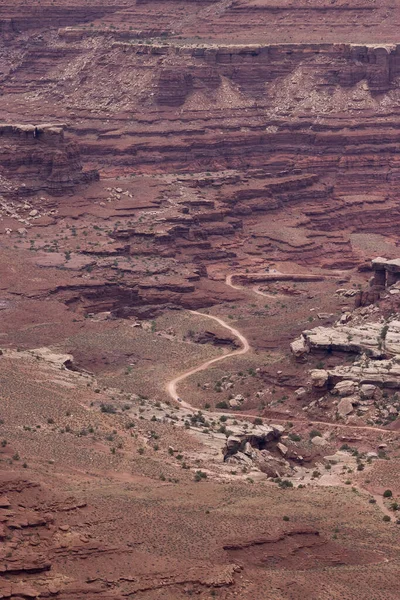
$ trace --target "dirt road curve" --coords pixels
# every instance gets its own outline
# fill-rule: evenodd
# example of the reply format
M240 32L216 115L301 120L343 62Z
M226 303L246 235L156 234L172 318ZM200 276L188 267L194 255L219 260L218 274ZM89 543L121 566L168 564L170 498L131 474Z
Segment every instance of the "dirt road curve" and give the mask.
M177 384L196 373L206 369L213 364L231 357L241 355L246 353L250 350L250 346L246 338L236 329L232 327L220 318L215 316L209 315L196 311L189 311L193 314L196 314L206 318L212 319L228 330L241 342L242 346L240 349L234 351L216 358L207 361L199 366L192 369L182 374L171 381L167 385L167 391L173 400L177 401L179 396L177 392ZM180 403L182 407L192 410L198 410L183 399Z
M240 349L207 361L198 366L187 371L167 383L166 388L169 395L174 401L178 401L179 395L177 391L177 385L184 380L198 372L205 370L210 366L216 363L234 356L243 355L249 351L250 345L247 339L236 329L232 327L221 318L196 311L189 311L192 313L216 321L223 327L227 329L239 340L242 345ZM349 425L320 421L310 421L306 421L315 425L323 425L327 427L351 429L352 430L361 430L379 432L390 433L390 430L371 426L363 426ZM214 413L235 416L235 418L254 418L255 414L250 414L225 411L214 411ZM180 405L188 410L195 411L200 409L192 405L185 400L181 400ZM300 423L304 424L304 420L295 419L287 417L289 419L280 419L274 418L274 422L278 423L280 422L285 423L289 420L294 423ZM228 275L226 279L226 284L235 289L241 289L235 286L231 283L232 275Z
M278 294L274 294L276 295L266 293L261 291L259 286L255 286L249 289L241 286L235 285L232 282L232 280L233 274L231 274L226 276L226 280L225 281L226 285L227 285L233 289L238 290L251 291L258 295L266 297L275 298L280 295Z

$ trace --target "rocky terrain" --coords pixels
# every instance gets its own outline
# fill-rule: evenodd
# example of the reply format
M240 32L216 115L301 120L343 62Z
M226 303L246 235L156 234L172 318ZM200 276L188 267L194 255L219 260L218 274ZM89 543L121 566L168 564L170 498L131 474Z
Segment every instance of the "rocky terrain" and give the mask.
M55 598L178 600L190 597L288 600L397 599L399 595L400 453L400 277L398 184L399 180L400 48L397 37L400 9L390 0L163 0L15 0L0 5L0 431L0 596L8 599Z

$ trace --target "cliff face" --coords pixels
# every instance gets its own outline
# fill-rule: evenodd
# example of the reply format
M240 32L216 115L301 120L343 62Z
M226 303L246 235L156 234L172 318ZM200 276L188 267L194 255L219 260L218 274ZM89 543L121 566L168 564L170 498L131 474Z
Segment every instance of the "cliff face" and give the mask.
M400 341L400 271L399 248L400 206L400 9L396 0L1 0L0 5L0 509L0 599L175 600L217 597L226 600L400 598L395 504L400 503L398 437L389 427L400 430L400 399L389 390L400 387L400 365L388 360ZM354 355L366 352L379 360L354 362ZM387 501L381 497L386 487L393 491ZM349 352L345 364L338 352Z
M0 190L2 194L13 194L17 193L32 194L41 191L57 194L70 190L77 184L95 180L99 177L96 171L83 171L77 144L65 139L63 126L57 125L30 125L0 124L0 167L1 185Z
M84 4L72 1L31 8L23 13L14 6L0 8L3 26L12 36L3 38L0 47L1 88L0 106L8 121L30 122L32 113L39 122L67 122L68 138L61 127L3 126L0 133L2 193L46 191L59 194L72 190L76 183L96 179L96 168L104 179L89 199L72 201L63 208L63 215L83 218L95 208L112 221L107 249L85 248L89 256L161 256L168 264L170 282L159 283L149 276L149 287L140 287L143 271L135 274L126 286L114 281L107 266L95 287L78 285L79 293L53 286L66 301L120 311L145 305L209 306L219 295L202 290L198 280L189 291L187 273L201 272L200 280L219 266L226 273L227 264L251 264L273 259L327 267L350 268L364 261L364 253L353 245L352 236L375 233L393 236L400 224L400 214L397 201L400 166L398 155L400 102L397 83L400 73L400 46L390 43L400 14L386 1L377 6L363 0L351 4L321 0L276 3L258 0L217 1L143 0L134 4L91 2ZM105 199L110 211L99 208L98 195L117 177L125 198L120 194ZM160 193L142 206L138 198L151 196L152 178ZM104 272L113 284L102 288ZM110 210L115 199L122 207ZM133 177L142 177L134 187Z

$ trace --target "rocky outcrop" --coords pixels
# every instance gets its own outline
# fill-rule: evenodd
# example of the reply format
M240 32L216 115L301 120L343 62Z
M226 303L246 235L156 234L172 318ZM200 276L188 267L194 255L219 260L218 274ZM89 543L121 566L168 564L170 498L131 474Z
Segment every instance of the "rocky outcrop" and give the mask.
M232 435L227 438L226 446L224 452L225 459L229 456L243 451L248 443L252 447L260 449L265 449L269 442L279 439L283 431L279 426L256 425L248 431L242 427L238 427L234 426L230 427L230 431L232 431Z
M220 335L216 335L214 332L205 330L207 331L197 333L190 336L191 340L196 343L203 344L211 344L217 346L229 346L234 348L238 347L237 340L229 337L223 337Z
M379 257L372 260L372 266L374 274L371 284L372 288L388 288L396 283L400 281L400 259L394 259L390 260Z
M292 473L292 468L289 462L285 459L288 449L279 440L284 430L283 426L273 425L269 426L261 425L253 426L253 428L248 430L246 428L230 425L231 434L227 439L224 449L223 448L224 461L241 466L246 469L257 469L264 473L270 477L278 477Z
M57 194L72 190L76 184L88 182L98 179L97 171L83 172L78 146L65 138L63 125L34 125L6 124L2 123L0 127L0 193L4 195L14 195L18 194L29 195L41 191Z
M373 360L366 358L350 365L341 365L327 371L328 379L328 385L335 392L339 389L337 388L356 391L360 385L361 395L366 399L373 397L377 387L384 389L400 389L400 363L397 356L390 360Z
M291 344L291 350L296 357L303 356L311 351L326 350L331 350L361 354L365 353L374 358L381 358L400 354L400 321L394 319L390 321L374 323L369 322L356 326L338 326L330 328L320 327L304 331L301 337Z

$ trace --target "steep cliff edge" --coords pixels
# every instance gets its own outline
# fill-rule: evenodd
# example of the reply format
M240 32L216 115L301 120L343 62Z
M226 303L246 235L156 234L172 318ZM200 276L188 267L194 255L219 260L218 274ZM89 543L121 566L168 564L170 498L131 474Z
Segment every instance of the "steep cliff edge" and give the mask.
M53 194L60 194L68 191L72 191L75 185L96 180L98 176L97 170L83 171L79 153L78 145L74 142L65 139L63 125L28 125L0 123L0 193L4 195L13 195L17 194L28 195L43 191Z

